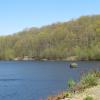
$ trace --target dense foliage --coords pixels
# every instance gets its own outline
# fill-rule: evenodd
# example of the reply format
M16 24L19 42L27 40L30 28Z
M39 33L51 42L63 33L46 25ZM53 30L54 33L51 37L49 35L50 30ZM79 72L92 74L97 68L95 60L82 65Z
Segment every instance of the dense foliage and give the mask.
M6 59L4 60L12 59L17 57L21 57L22 58L26 56L36 59L67 59L70 57L75 57L75 59L82 60L100 60L100 15L97 15L93 16L83 16L76 20L72 20L67 22L62 23L58 23L46 26L39 28L35 28L27 29L23 31L12 35L6 36L1 36L0 39L0 59Z

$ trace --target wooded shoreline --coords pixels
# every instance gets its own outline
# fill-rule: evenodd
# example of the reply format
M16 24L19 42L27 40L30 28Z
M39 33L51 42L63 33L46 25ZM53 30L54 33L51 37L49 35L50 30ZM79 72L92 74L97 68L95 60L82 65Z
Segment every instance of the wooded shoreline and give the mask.
M32 28L24 30L20 32L16 33L12 35L4 36L0 36L0 60L69 60L73 61L78 60L100 60L100 15L96 15L92 16L81 16L80 18L66 22L60 23L55 23L51 25L44 26L40 28Z
M70 57L65 59L61 58L52 59L42 58L38 58L30 57L26 56L26 57L21 58L23 57L17 57L13 59L2 59L0 60L9 61L100 61L99 59L76 59L76 57L74 58L75 57Z

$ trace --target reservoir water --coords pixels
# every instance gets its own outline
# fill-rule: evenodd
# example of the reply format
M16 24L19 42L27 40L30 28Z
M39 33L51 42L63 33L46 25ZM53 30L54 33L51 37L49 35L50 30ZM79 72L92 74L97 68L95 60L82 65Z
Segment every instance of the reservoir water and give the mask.
M59 92L67 89L67 82L69 79L73 79L77 81L79 81L80 76L82 72L85 72L91 69L95 69L100 70L100 61L81 61L77 62L78 64L78 68L72 69L71 70L69 66L71 62L57 61L0 61L0 100L45 100L45 98L49 95L53 95L58 93Z

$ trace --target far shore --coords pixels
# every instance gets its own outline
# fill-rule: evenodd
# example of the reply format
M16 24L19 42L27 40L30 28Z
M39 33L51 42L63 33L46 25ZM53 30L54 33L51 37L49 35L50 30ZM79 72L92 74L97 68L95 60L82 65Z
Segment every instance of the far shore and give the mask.
M20 57L12 58L8 59L10 58L6 59L0 59L0 60L7 61L100 61L100 59L91 59L87 58L89 59L85 58L81 58L81 60L79 57L75 56L73 56L65 58L55 58L57 57L53 58L45 58L33 57L23 56L25 57Z

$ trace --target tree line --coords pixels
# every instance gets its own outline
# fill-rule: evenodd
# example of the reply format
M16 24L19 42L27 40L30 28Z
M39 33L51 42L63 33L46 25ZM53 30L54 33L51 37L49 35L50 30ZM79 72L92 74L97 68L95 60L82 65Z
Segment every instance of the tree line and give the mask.
M67 22L60 23L56 23L51 25L44 26L40 28L34 28L26 29L20 32L16 33L15 33L12 35L4 36L0 36L0 60L11 60L18 57L24 58L23 57L27 56L34 59L66 59L70 57L75 57L80 60L100 60L100 15L94 15L92 16L81 16L81 17L77 19L73 19Z

